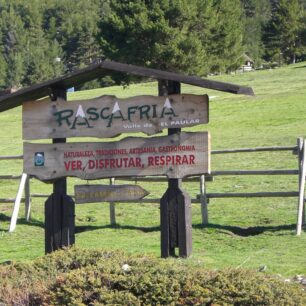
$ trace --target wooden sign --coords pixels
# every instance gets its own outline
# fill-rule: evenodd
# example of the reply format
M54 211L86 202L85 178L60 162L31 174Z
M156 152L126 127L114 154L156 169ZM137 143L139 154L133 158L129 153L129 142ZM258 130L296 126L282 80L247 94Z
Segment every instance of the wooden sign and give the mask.
M24 173L34 176L42 180L50 180L62 177L72 176L87 180L111 177L132 176L164 175L170 178L182 178L186 176L208 173L210 172L210 138L208 132L187 133L175 134L174 135L147 138L137 137L130 137L114 142L65 143L48 144L30 143L24 143Z
M74 189L75 191L75 200L76 204L86 203L105 202L131 201L135 200L139 200L143 198L150 193L138 185L75 185Z
M161 131L166 128L179 128L192 126L205 123L208 123L208 95L177 94L166 97L148 96L140 96L124 99L119 99L114 96L103 96L95 99L78 101L64 102L61 100L53 101L46 99L42 101L28 102L23 104L23 138L27 140L49 138L86 137L88 136L105 138L118 135L122 133L141 132L151 135Z

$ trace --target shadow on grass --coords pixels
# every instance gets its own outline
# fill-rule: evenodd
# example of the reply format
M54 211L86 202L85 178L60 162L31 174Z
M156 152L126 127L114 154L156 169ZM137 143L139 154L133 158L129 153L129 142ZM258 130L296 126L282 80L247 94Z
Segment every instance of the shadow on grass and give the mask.
M199 229L203 229L207 228L216 229L222 231L227 234L244 237L253 236L259 235L265 232L276 232L284 230L293 230L297 227L296 226L295 224L284 225L274 226L262 226L250 227L246 228L235 226L231 226L215 224L201 225L203 224L196 224L198 225L193 225L193 228Z
M28 221L24 218L18 218L17 222L17 226L20 225L26 225L35 226L39 227L44 228L44 223L38 220L32 218L30 219L32 220ZM10 223L11 219L11 216L6 215L2 213L0 213L0 223L1 221ZM0 232L6 232L7 230L0 229Z
M77 233L82 233L82 232L95 230L102 229L115 229L132 230L143 231L141 232L148 233L157 231L161 230L159 226L149 227L133 226L129 225L123 225L117 224L115 225L102 225L100 226L96 225L92 225L76 226L75 231Z
M285 230L295 230L296 224L283 225L273 226L263 226L249 227L245 228L236 226L213 224L204 225L200 224L194 224L192 227L195 229L216 229L223 233L235 236L239 236L243 237L254 236L262 234L266 232L277 232ZM141 226L123 225L118 224L114 225L107 224L109 225L83 225L75 227L75 232L78 233L102 229L110 229L133 230L140 231L145 233L149 233L153 232L160 231L160 226L146 227ZM24 218L19 218L17 222L17 226L19 224L39 227L44 228L44 222L32 218L29 222ZM11 217L0 212L0 221L10 222ZM7 230L0 229L0 233Z
M294 69L306 68L306 65L302 65L304 66L294 67Z

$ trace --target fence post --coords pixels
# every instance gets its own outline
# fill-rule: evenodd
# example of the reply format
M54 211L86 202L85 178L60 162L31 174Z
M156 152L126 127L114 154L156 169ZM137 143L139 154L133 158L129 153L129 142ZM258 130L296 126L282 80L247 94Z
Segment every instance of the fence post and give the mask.
M27 178L25 184L25 217L26 221L29 221L31 216L31 205L30 188L30 176L27 176Z
M305 186L306 166L306 140L304 139L302 143L302 150L300 144L301 141L299 137L298 143L298 147L299 167L299 193L298 212L297 221L296 234L300 236L302 229L303 216L304 206L304 198L305 198L304 194Z
M297 139L297 148L298 164L299 176L298 183L299 189L300 187L302 177L302 173L303 151L303 137L302 139L301 137ZM305 204L303 208L302 221L303 226L305 223ZM300 190L299 191L300 193Z
M203 225L207 225L208 223L208 209L207 202L206 190L205 177L206 176L202 175L200 177L200 195L201 207L202 223Z
M110 202L109 204L110 212L110 224L112 225L116 225L116 219L115 208L115 204L114 202ZM115 178L110 178L110 185L114 185L115 183Z

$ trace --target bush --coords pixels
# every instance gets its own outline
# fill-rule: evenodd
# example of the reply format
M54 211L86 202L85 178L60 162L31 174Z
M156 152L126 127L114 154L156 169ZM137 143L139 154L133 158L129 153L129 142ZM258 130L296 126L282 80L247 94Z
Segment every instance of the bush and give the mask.
M249 270L234 269L221 271L214 271L195 269L191 269L181 261L177 261L175 265L171 261L140 256L133 256L118 252L72 249L55 252L28 264L13 264L0 266L0 304L13 305L170 305L306 305L306 294L299 285L288 284L279 279Z

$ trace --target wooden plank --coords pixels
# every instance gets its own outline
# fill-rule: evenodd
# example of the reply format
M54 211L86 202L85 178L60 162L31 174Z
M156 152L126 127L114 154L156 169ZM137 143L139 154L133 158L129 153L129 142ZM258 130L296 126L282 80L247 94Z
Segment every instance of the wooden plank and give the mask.
M75 200L76 204L86 203L107 202L116 202L128 200L132 201L135 200L139 200L143 198L150 193L138 185L74 185L75 195Z
M18 190L14 205L13 211L11 219L9 228L9 232L13 232L15 230L17 222L18 215L20 207L20 205L24 188L27 178L27 174L25 173L23 173L21 179Z
M84 179L94 179L121 176L167 175L170 178L181 178L187 176L205 173L209 173L210 169L210 144L208 132L200 132L196 133L182 133L178 135L174 135L148 138L143 138L129 137L116 142L74 143L42 144L36 144L24 143L24 171L42 180L50 180L62 177L70 176L77 177Z
M190 94L172 95L166 97L148 96L140 96L124 99L120 99L113 96L104 96L90 100L73 101L68 103L60 100L52 101L48 99L41 101L28 102L23 105L23 138L29 140L34 139L51 138L74 137L112 137L122 133L143 132L149 135L155 134L169 127L187 127L194 126L199 124L208 123L208 95L203 95L199 96Z

